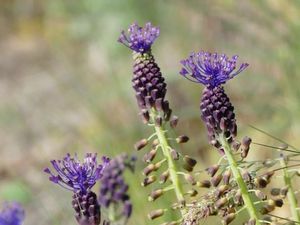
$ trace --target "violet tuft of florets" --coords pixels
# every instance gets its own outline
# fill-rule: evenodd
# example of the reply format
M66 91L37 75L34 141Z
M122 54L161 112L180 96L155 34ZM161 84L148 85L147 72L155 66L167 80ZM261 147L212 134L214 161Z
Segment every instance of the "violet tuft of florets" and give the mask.
M236 71L238 55L230 57L224 54L212 53L201 51L197 53L192 53L187 59L180 61L183 66L180 72L181 75L194 82L203 84L205 87L201 100L200 107L202 120L205 122L207 129L210 143L222 152L220 143L218 139L220 135L225 136L230 143L237 136L237 128L234 110L234 108L231 103L222 86L227 81L243 71L250 64L246 63L242 63Z
M127 35L125 31L122 31L118 41L131 49L136 52L143 53L150 50L152 45L156 39L159 35L160 31L158 27L152 26L151 22L147 22L144 27L140 27L137 23L133 23L133 24L129 26Z
M180 73L183 76L194 82L201 83L209 88L213 88L219 86L223 84L228 80L232 78L240 73L248 67L249 63L242 63L236 71L237 65L237 60L239 56L235 55L230 58L224 54L213 53L201 51L197 53L192 53L187 59L180 61L183 67Z
M5 202L7 203L4 203L0 212L0 225L21 225L23 222L25 215L24 210L19 203L13 202L9 202L11 203Z
M95 184L97 180L98 180L102 177L104 168L109 164L109 160L106 156L102 158L103 164L98 164L97 159L97 154L87 153L85 157L83 162L79 161L76 154L75 154L74 158L69 154L66 155L63 160L52 160L51 163L53 167L57 174L52 173L48 167L43 171L50 175L49 180L56 184L57 184L69 190L76 192L80 191L83 194L87 193Z

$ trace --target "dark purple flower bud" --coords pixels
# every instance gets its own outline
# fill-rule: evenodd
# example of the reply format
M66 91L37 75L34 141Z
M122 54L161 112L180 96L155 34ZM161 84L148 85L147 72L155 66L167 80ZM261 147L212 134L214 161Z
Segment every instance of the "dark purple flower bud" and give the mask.
M224 134L228 139L236 137L237 131L237 127L235 118L234 109L229 99L224 91L223 87L219 86L212 89L206 88L204 89L203 94L201 101L200 107L202 115L201 116L206 125L208 133L208 137L211 142L214 146L219 146L212 143L218 143L217 139L220 134Z
M194 82L201 83L207 87L211 89L219 86L223 84L228 80L239 74L241 72L247 67L248 67L248 63L242 63L239 68L239 69L235 71L237 67L237 62L238 56L236 55L230 58L224 54L212 53L201 51L197 53L192 53L187 59L180 61L183 66L182 70L180 72L181 75Z
M101 217L100 206L97 200L97 197L95 193L89 190L88 192L83 194L79 191L73 195L72 205L75 211L76 212L75 217L77 221L80 225L99 225L101 221Z
M105 168L109 164L109 160L106 156L102 158L103 164L98 164L97 159L97 154L87 153L85 157L83 162L79 161L76 154L73 159L70 154L66 155L63 160L52 160L51 163L53 167L57 173L57 175L51 172L49 168L47 168L43 171L50 175L49 180L56 184L57 184L67 189L75 192L79 191L83 194L87 193L95 184L97 180L101 179Z
M109 208L113 204L116 209L123 209L116 213L120 214L116 216L122 216L126 218L130 217L132 210L132 205L129 196L127 192L129 188L124 179L124 173L127 168L133 172L136 159L135 157L130 157L125 154L123 154L116 157L111 160L109 165L104 169L101 184L99 195L99 203L105 208Z
M20 204L15 202L7 203L6 201L1 208L0 215L0 225L21 225L23 222L25 215L24 211Z
M125 31L122 31L118 41L131 49L136 52L143 53L149 51L156 38L160 35L160 31L158 27L151 26L153 25L149 22L147 23L146 23L144 27L140 27L137 23L135 23L129 26L127 35Z

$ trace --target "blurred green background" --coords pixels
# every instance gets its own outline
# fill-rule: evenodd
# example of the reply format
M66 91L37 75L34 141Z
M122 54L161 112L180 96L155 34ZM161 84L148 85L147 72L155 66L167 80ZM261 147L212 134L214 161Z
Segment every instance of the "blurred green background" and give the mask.
M116 41L122 29L127 29L128 25L135 21L141 24L150 21L161 28L161 35L153 47L153 51L166 79L168 86L168 97L174 112L181 118L177 134L187 134L192 140L183 147L183 151L200 159L199 168L204 168L217 160L218 155L207 143L205 130L199 115L199 100L203 86L189 82L179 75L180 65L179 61L187 56L190 52L202 49L240 55L240 62L247 62L251 65L247 70L226 85L227 92L235 106L240 131L238 136L249 135L257 142L273 144L271 140L264 135L250 128L249 124L263 129L295 145L300 146L300 87L300 0L267 0L263 1L207 0L109 0L0 0L0 6L0 166L0 201L14 199L22 202L26 209L25 225L38 224L57 225L61 224L68 225L75 224L70 203L72 194L48 182L48 177L42 172L43 168L49 165L49 160L61 158L67 152L78 152L82 157L86 151L94 151L111 156L123 152L133 153L133 144L138 140L151 134L151 130L144 126L138 116L138 111L131 85L131 52ZM148 203L146 198L148 191L140 187L142 163L137 164L136 176L129 176L135 209L130 224L154 224L145 219L149 209L157 207ZM251 157L263 158L272 157L272 152L255 147ZM161 204L168 205L169 199Z

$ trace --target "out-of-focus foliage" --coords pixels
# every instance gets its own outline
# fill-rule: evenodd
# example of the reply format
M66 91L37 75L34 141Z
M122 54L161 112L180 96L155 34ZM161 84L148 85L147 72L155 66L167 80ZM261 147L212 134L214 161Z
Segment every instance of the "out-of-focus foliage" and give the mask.
M236 108L240 135L247 133L257 141L270 144L270 139L248 127L248 123L259 127L295 145L300 146L298 135L300 131L300 74L300 1L270 0L263 1L205 0L201 1L159 0L154 1L140 0L75 0L2 0L0 10L0 143L1 147L0 168L0 200L12 199L24 201L27 216L24 224L74 224L69 193L53 186L42 172L52 158L59 158L67 152L78 152L83 156L85 151L96 151L100 154L115 155L122 151L131 152L135 141L149 134L149 130L141 123L131 87L131 56L130 51L116 42L120 31L134 21L143 24L148 21L161 27L161 36L154 46L153 51L168 83L168 97L175 112L181 119L178 132L188 134L192 140L183 150L201 159L199 169L216 160L217 154L209 148L206 138L206 134L199 116L199 101L202 87L187 81L179 75L180 66L179 61L193 51L202 49L240 55L241 61L250 63L250 67L241 75L226 85L227 92ZM147 203L146 192L140 186L140 182L142 163L137 166L137 177L128 175L131 185L130 191L133 195L133 202L136 207L130 224L153 224L145 220L145 216L151 205ZM251 152L263 158L271 155L271 151Z

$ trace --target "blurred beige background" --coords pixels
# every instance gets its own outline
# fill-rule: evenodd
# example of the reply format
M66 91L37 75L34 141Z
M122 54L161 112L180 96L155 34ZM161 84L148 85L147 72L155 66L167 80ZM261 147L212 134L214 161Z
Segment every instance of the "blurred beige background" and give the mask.
M199 168L203 168L217 160L218 154L208 145L204 128L199 115L199 102L202 86L190 82L179 76L180 65L179 61L191 52L202 49L240 55L240 62L247 62L251 65L247 70L226 85L227 92L235 106L240 131L239 136L250 135L257 142L272 144L278 144L261 133L249 128L249 124L263 129L295 145L300 147L300 90L299 86L300 54L300 1L272 0L259 1L231 0L192 0L188 1L172 0L158 0L154 1L140 0L43 0L0 0L0 193L0 202L12 199L21 201L26 209L25 225L38 224L57 225L61 224L68 225L75 224L70 205L71 193L53 185L42 171L49 164L49 160L61 158L67 152L78 152L81 156L88 151L96 152L113 156L123 151L129 153L133 152L133 143L152 133L141 123L131 87L131 52L116 41L122 29L127 29L128 25L135 21L141 24L150 21L161 28L161 35L152 48L168 84L168 94L173 110L181 119L178 128L178 134L187 134L192 140L183 147L185 152L201 159ZM140 180L127 174L131 185L130 193L134 193L133 202L137 207L129 224L157 224L144 221L148 209L153 207L146 200L146 191L140 187ZM256 147L251 154L264 158L273 156L272 150L264 151ZM138 162L136 174L140 177L143 164ZM167 205L169 201L162 203Z

